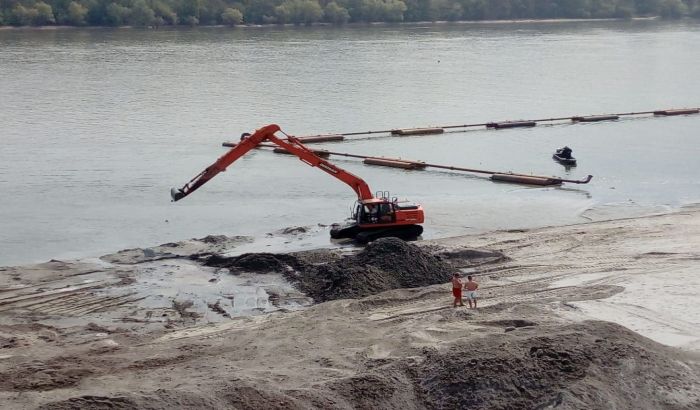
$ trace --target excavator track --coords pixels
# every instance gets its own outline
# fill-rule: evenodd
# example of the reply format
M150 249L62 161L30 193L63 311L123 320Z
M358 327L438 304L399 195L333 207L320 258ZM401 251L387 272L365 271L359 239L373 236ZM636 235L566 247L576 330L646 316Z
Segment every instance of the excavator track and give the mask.
M345 238L349 238L361 244L365 244L380 238L389 237L396 237L405 240L414 240L421 235L423 231L423 227L419 225L408 225L369 229L363 229L356 225L339 228L335 228L331 229L331 237L335 239Z

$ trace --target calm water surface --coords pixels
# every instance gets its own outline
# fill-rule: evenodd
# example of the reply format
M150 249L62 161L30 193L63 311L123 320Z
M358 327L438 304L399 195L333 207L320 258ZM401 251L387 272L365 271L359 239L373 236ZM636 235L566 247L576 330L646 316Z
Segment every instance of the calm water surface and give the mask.
M145 31L100 29L43 31L14 30L0 32L0 266L59 258L93 256L127 247L146 246L210 234L243 234L260 236L287 226L327 224L344 219L355 197L349 187L294 159L260 151L251 153L188 198L175 204L169 202L169 187L182 185L225 151L219 144L262 125L276 123L295 135L500 120L700 106L700 24L644 21L513 24L485 24L327 28L206 29ZM366 179L371 187L422 203L426 210L426 239L492 229L541 226L665 209L700 201L700 116L660 119L649 118L598 124L543 126L525 130L477 131L418 137L361 139L324 148L353 153L394 156L451 165L582 178L589 173L596 176L591 184L556 188L531 188L494 183L479 177L443 172L415 172L367 167L349 159L334 162ZM571 145L580 165L568 171L550 159L553 149ZM325 231L317 233L306 244L328 243Z

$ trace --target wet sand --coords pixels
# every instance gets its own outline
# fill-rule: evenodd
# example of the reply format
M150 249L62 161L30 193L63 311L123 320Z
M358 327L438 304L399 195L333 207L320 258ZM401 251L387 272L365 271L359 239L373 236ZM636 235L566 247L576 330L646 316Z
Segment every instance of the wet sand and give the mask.
M210 237L146 249L125 250L96 260L54 261L39 265L0 268L0 402L4 408L293 408L547 408L694 409L700 406L700 311L696 304L700 288L700 208L690 207L669 214L529 230L502 231L410 244L378 243L363 250L347 248L279 254L236 255L235 248L250 249L250 238ZM452 308L448 277L455 269L476 276L481 285L479 309ZM384 289L367 287L382 276ZM433 284L417 283L416 274Z

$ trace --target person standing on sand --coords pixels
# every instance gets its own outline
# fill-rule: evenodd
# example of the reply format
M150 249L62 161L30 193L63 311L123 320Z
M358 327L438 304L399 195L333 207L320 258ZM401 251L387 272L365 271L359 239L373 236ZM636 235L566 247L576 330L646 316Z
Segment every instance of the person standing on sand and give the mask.
M454 299L453 307L457 307L458 302L460 306L465 306L462 299L462 282L459 273L454 273L452 280L452 288Z
M472 300L473 302L473 308L477 308L477 294L476 290L478 289L478 283L474 282L471 276L467 276L468 282L463 286L466 290L466 296L469 304L469 308L472 308Z

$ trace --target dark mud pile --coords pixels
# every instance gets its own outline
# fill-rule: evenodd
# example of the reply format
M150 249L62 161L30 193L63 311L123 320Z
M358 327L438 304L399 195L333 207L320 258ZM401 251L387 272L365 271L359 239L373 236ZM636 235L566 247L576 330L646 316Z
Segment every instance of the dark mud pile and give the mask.
M603 408L626 409L700 409L699 370L680 363L678 352L644 338L618 325L606 322L588 322L555 329L542 329L542 335L524 337L516 333L473 340L440 350L425 349L420 360L410 361L404 360L382 365L376 370L332 383L329 387L337 394L364 408L404 408L403 403L418 403L417 408L438 409L544 409L549 408L566 409Z
M339 258L331 258L325 263L318 263L318 257L312 262L304 258L303 253L294 254L251 253L232 258L222 257L217 255L199 256L207 266L226 267L233 273L245 271L252 272L280 272L301 291L318 302L347 298L357 298L367 296L391 289L418 287L448 282L456 269L441 259L412 244L396 238L382 238L372 243L355 255L350 255Z

